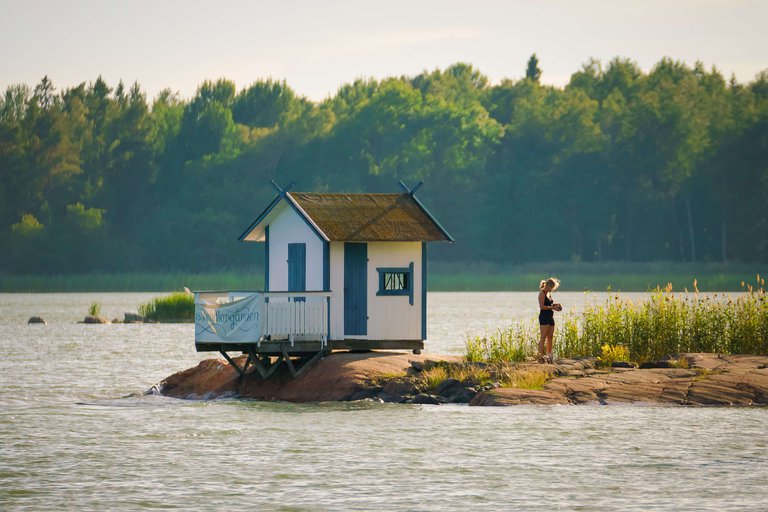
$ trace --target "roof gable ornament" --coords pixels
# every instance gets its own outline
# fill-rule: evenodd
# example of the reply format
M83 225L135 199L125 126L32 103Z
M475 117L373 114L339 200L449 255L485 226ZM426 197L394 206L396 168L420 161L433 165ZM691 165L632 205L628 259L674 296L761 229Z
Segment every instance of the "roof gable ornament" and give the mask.
M271 181L272 186L276 189L277 193L282 197L285 197L288 192L292 189L295 184L295 181L291 181L288 186L283 189L279 185L273 178Z
M399 180L398 183L401 188L408 194L413 197L417 190L423 186L424 184L423 180L421 180L411 189L401 180Z

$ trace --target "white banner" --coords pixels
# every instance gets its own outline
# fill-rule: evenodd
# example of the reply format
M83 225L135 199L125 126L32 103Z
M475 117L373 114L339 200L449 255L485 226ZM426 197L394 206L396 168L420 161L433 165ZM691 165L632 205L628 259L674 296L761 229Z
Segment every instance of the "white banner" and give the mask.
M256 293L239 300L223 304L210 303L198 298L195 305L195 342L257 342L262 334L262 323L264 302L261 293Z

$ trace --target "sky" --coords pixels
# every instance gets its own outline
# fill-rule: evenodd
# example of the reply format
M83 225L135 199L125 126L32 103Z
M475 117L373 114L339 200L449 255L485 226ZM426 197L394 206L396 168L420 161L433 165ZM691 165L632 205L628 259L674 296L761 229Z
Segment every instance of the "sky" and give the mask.
M768 1L764 0L404 0L371 1L361 0L224 0L218 1L180 0L0 0L0 90L21 82L33 87L46 74L59 90L102 77L113 87L122 79L127 85L137 81L150 99L166 87L189 99L204 80L232 79L239 90L262 78L283 80L300 95L318 101L335 94L339 87L356 79L415 75L459 62L470 63L493 82L524 77L527 60L536 52L544 83L561 86L592 57L605 63L617 56L635 61L645 72L667 56L692 66L699 59L708 69L715 65L728 79L733 73L739 82L747 83L768 66Z

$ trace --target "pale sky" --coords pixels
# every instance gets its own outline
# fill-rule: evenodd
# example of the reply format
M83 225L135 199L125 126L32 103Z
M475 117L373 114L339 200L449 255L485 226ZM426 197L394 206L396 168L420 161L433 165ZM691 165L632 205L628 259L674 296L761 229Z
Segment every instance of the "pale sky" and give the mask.
M297 93L317 101L334 94L340 86L359 78L411 75L461 62L470 63L497 84L502 78L521 79L530 54L537 53L544 83L562 86L591 56L606 62L616 56L631 58L646 72L665 55L691 65L701 59L709 70L714 65L728 78L732 73L744 84L768 67L768 0L390 0L373 2L361 0L222 0L217 2L192 0L59 0L0 0L0 92L15 83L36 84L47 74L58 90L96 79L100 74L113 88L121 78L128 85L137 80L150 99L166 86L188 99L205 79L229 78L239 90L262 78L284 79Z

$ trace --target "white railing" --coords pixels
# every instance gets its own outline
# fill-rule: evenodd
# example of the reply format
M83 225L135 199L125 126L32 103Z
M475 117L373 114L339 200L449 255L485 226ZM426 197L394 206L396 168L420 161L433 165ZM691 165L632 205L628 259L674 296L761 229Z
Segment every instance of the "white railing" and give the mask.
M225 292L196 292L196 342L220 342L255 343L260 346L263 341L287 339L292 343L297 340L321 341L324 345L328 338L329 328L329 305L331 292L304 291L300 292L269 292L227 291ZM246 313L241 313L238 305L254 298ZM251 324L237 325L233 322L242 320Z
M274 339L287 338L293 341L297 336L326 341L328 336L328 304L331 292L265 292L264 296L268 299L265 303L265 316L266 322L263 334Z

